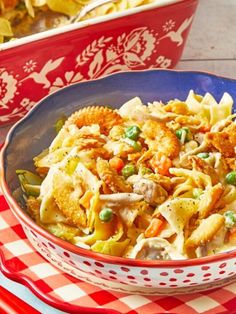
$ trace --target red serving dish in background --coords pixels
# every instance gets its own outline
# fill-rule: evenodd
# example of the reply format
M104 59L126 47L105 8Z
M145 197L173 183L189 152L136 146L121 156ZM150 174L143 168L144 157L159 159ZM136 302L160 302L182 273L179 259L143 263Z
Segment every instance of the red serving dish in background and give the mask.
M155 68L173 68L180 59L196 9L198 0L164 0L156 3L118 13L96 18L86 21L33 35L0 45L0 127L14 122L22 117L43 97L65 86L81 81L95 79L119 71L128 71Z

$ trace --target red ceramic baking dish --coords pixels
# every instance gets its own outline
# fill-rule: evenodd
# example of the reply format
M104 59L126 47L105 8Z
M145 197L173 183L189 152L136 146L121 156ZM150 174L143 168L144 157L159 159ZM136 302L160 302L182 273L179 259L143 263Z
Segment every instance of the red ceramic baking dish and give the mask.
M155 3L128 10L124 12L116 13L96 18L33 35L0 45L0 126L12 123L19 119L43 97L60 88L78 82L98 78L114 72L138 70L153 68L173 68L181 57L188 33L191 26L196 9L198 0L160 0Z

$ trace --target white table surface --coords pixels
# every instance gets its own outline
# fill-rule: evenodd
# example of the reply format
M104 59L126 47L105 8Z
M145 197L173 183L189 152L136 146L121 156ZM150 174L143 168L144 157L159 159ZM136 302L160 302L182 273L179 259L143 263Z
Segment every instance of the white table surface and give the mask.
M186 47L181 60L177 66L177 69L186 70L200 70L212 72L224 76L236 78L236 24L235 20L236 16L236 0L200 0L198 9L187 43ZM55 314L66 313L55 309L41 301L30 292L29 289L19 284L9 280L0 273L0 285L12 292L31 305L43 314ZM0 129L0 143L4 138L9 127Z

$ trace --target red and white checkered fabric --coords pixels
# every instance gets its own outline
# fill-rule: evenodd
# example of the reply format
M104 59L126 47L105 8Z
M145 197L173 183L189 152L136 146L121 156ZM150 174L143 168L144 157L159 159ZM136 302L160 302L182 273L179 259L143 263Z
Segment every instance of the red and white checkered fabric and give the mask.
M18 281L22 278L26 278L32 289L37 295L47 299L50 304L63 310L71 308L72 313L88 313L87 307L95 309L91 313L100 313L145 314L169 313L178 314L192 314L201 313L208 314L227 313L231 314L236 313L236 283L220 288L205 292L187 295L177 296L143 296L120 293L119 292L107 291L74 278L62 272L44 260L32 247L26 237L20 225L10 210L8 205L2 195L0 195L0 250L2 257L1 265L4 273Z

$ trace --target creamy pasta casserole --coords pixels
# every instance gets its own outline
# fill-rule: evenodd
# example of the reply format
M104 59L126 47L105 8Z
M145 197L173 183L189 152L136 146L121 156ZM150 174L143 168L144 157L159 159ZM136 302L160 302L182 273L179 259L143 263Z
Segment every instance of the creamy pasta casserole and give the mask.
M13 39L22 37L54 28L69 24L76 21L76 17L83 7L96 0L0 0L0 43ZM107 3L89 12L83 19L88 19L109 14L112 13L122 11L139 6L155 2L159 0L118 0L114 3Z
M137 259L158 260L197 258L236 248L236 124L234 120L236 114L232 113L233 98L226 92L218 104L209 92L203 97L190 91L186 101L172 100L165 104L158 102L145 104L136 96L118 109L102 106L83 108L74 113L67 119L59 119L56 124L57 134L50 146L33 159L37 174L24 170L17 171L29 215L41 226L58 237L89 250L111 255Z

